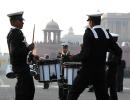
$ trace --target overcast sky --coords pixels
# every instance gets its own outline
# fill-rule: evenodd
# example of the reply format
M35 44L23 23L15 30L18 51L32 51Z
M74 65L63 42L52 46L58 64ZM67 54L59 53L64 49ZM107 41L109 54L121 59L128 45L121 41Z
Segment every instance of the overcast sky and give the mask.
M102 12L103 13L112 13L110 12L119 13L129 13L130 11L130 6L128 0L0 0L0 48L2 52L8 52L7 47L6 41L6 37L9 31L11 26L10 25L9 20L7 16L7 14L20 11L24 11L24 15L23 16L25 20L24 22L24 26L22 30L23 31L28 43L31 43L33 30L34 23L36 27L35 34L35 41L43 41L43 31L41 30L45 29L47 23L51 21L52 19L56 22L57 22L61 30L63 30L61 33L63 37L63 35L68 33L68 29L71 27L73 27L75 35L76 34L84 35L85 26L87 25L86 18L87 20L87 14L94 13L98 11Z

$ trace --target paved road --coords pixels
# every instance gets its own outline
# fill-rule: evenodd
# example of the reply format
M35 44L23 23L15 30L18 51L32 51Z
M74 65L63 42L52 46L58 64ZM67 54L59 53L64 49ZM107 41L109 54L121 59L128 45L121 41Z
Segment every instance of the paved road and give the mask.
M50 83L50 88L48 89L43 89L43 83L40 83L35 80L35 85L36 89L35 94L35 99L33 100L58 100L58 87L56 82L54 82ZM14 100L15 95L14 91L16 80L17 79L8 79L3 75L1 76L0 77L0 100ZM130 79L124 79L124 91L120 93L118 93L119 100L129 100L130 98ZM87 88L80 97L79 100L95 100L95 98L94 93L91 93L87 92Z

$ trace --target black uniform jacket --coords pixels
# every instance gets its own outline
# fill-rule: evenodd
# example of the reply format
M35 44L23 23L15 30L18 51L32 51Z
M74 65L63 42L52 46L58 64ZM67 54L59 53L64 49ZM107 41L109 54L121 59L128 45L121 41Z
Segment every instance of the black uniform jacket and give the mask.
M99 27L93 29L96 31L98 38L95 38L94 34L90 28L87 28L85 31L85 33L83 37L83 46L80 53L81 59L83 66L83 67L87 67L86 68L91 70L92 71L93 69L94 73L96 71L100 71L105 69L106 56L106 52L109 50L113 51L113 53L117 56L119 57L117 58L121 58L122 52L121 48L118 45L113 39L111 35L109 33L107 34L109 38L107 38L105 34L103 29Z
M68 51L67 53L63 53L63 51L61 52L59 52L57 57L62 59L62 62L69 62L70 60L69 55L70 57L70 52Z
M16 28L12 28L9 33L7 37L7 41L10 57L10 63L11 63L13 67L13 71L17 73L23 72L29 69L29 68L26 62L28 53L29 52L26 41L25 36L24 38L23 34L21 30Z

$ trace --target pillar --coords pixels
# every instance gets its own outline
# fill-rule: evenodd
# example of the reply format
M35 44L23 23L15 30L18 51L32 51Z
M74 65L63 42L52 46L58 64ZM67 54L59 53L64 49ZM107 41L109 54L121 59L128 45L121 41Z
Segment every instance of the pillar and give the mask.
M44 32L44 43L47 43L47 32Z
M49 43L53 42L51 40L51 32L48 32L48 43Z
M53 36L53 43L56 43L56 33L54 31Z
M59 44L60 42L60 33L57 33L57 40Z

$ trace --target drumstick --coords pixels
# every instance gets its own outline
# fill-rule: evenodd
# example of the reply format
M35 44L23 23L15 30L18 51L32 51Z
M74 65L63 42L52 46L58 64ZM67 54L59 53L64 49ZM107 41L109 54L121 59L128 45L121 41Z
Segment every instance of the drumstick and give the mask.
M34 25L33 32L32 43L34 42L34 38L35 30L35 23Z
M35 23L34 25L33 32L32 43L34 43L34 39L35 29ZM34 51L34 50L31 51L33 55Z

